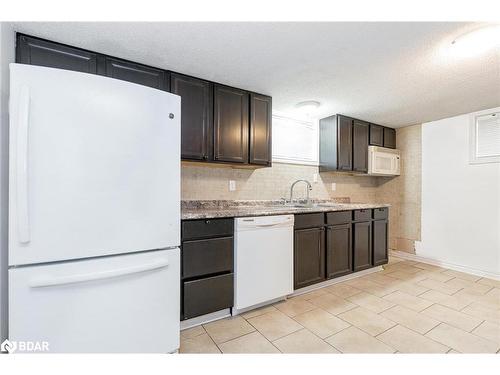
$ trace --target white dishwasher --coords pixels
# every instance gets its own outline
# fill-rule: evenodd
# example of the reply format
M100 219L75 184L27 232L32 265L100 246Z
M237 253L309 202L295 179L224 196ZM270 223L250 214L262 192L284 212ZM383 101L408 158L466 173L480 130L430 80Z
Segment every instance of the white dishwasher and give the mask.
M235 218L235 293L233 315L265 303L276 300L293 293L293 235L294 215L280 215L278 216L266 216L239 218Z

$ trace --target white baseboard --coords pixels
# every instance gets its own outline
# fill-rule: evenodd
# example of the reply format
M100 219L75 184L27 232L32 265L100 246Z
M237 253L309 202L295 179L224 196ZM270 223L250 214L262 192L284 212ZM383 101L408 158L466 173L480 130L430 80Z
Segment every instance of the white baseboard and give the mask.
M412 260L433 265L439 266L453 270L471 274L496 280L500 280L500 274L493 273L476 269L473 268L446 262L440 260L424 257L418 255L400 251L394 250L390 250L390 254L405 259Z

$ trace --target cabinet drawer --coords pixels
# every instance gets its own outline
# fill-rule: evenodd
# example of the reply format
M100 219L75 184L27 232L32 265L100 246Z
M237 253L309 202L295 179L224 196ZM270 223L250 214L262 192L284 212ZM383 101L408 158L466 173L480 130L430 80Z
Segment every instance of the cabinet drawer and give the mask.
M340 224L350 223L352 220L352 211L341 211L337 212L330 212L326 214L326 218L327 224L331 225Z
M382 219L387 219L388 217L388 207L384 207L380 208L377 208L373 209L373 219L377 219L375 220Z
M308 228L315 227L319 227L324 225L324 213L314 213L310 214L299 214L295 215L294 220L295 220L294 225L295 229Z
M182 240L186 240L193 239L223 236L233 236L233 224L234 220L231 218L229 219L212 219L196 220L182 221Z
M224 272L233 272L233 237L218 238L188 241L183 242L182 247L182 278L188 278Z
M370 209L363 209L359 210L355 210L354 213L354 220L357 221L367 221L371 220L372 216L372 210Z
M234 294L233 291L233 273L191 281L183 283L183 318L187 319L217 311L232 307Z

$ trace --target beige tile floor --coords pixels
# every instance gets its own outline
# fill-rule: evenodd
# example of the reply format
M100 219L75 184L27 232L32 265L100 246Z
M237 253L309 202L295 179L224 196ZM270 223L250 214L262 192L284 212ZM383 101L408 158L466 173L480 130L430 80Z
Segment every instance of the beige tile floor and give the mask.
M439 353L500 353L500 281L493 280L391 256L389 264L382 271L326 287L259 309L244 314L195 327L181 332L181 353Z

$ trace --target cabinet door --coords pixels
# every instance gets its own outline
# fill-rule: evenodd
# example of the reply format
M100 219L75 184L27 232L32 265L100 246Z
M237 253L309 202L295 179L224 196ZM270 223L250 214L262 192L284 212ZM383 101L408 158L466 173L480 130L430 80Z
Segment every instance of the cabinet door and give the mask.
M169 89L168 78L169 77L168 73L163 70L114 58L110 57L105 57L106 71L106 76L142 85L147 86L166 91Z
M215 85L214 94L214 160L219 161L237 163L248 163L248 142L249 98L249 94L245 91L220 85Z
M381 125L370 124L369 144L374 146L378 146L383 147L383 139L384 129Z
M213 159L213 85L209 82L195 78L182 75L176 73L172 73L170 83L170 91L174 94L181 96L181 155L182 159L193 160L208 160Z
M388 263L388 220L377 220L373 222L373 265L376 266Z
M372 260L372 256L371 248L372 250L371 227L371 222L369 221L367 222L361 222L353 224L354 230L354 242L353 246L354 260L354 265L353 267L354 271L358 271L372 267L371 266Z
M328 226L326 230L326 276L328 279L348 274L352 272L352 236L351 223L339 225Z
M339 115L338 119L337 136L337 145L338 149L337 154L338 166L336 167L340 170L352 170L353 165L352 164L352 119L344 116Z
M52 42L17 34L16 57L16 62L26 64L42 66L95 74L97 73L97 54L87 51Z
M396 148L396 130L391 128L384 127L384 147L391 148Z
M249 162L252 164L271 166L272 153L271 134L271 125L272 101L271 97L255 94L250 94L250 146Z
M305 287L325 280L325 257L324 234L324 228L312 228L308 229L295 230L294 239L294 289Z
M368 173L368 155L369 133L369 124L365 122L357 120L353 120L353 171Z

